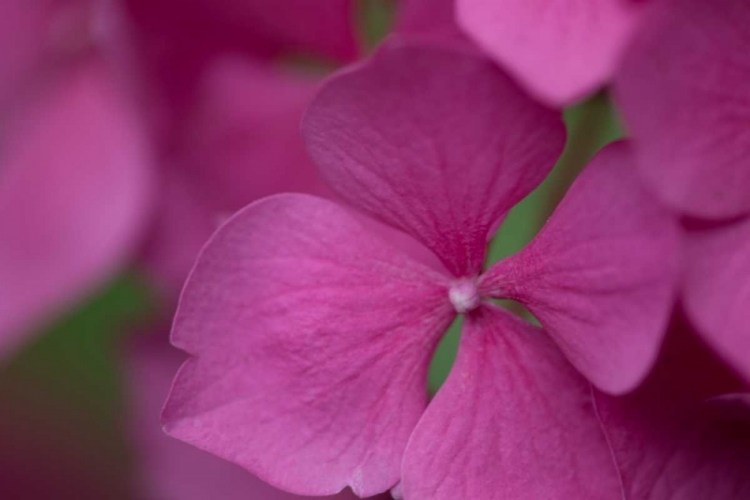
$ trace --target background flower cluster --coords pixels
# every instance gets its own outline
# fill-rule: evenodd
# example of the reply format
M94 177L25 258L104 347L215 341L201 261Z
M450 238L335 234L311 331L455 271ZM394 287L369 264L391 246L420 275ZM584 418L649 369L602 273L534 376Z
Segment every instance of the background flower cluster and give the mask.
M2 498L259 499L325 498L730 500L750 498L750 6L741 0L217 0L1 0L0 10L0 464Z

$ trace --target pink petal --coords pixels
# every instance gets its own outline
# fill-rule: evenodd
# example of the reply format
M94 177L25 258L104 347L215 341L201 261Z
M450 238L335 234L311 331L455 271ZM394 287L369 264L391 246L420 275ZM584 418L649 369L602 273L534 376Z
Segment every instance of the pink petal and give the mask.
M447 277L404 255L366 229L355 216L333 202L305 195L286 194L264 199L236 214L217 232L202 253L182 295L173 330L173 343L195 356L181 369L163 415L169 434L243 466L277 487L304 495L334 494L349 484L360 497L386 491L398 481L401 458L407 439L427 403L426 372L433 348L455 315L448 300Z
M474 39L484 50L512 73L534 95L541 100L555 106L570 104L608 83L616 69L621 55L638 25L646 3L626 0L457 0L458 21L468 35Z
M140 477L138 498L152 498L160 500L205 500L210 499L233 500L299 500L303 498L273 488L239 467L166 436L161 430L159 419L162 404L170 389L172 378L185 357L170 349L164 337L158 336L154 338L141 340L129 351L128 378L134 413L131 425ZM347 492L327 499L353 500L357 497Z
M750 325L748 321L748 312L750 305L750 219L720 227L689 232L689 252L684 299L686 310L707 342L750 382Z
M595 415L591 387L568 363L554 345L535 327L494 307L488 306L467 316L457 360L446 383L440 390L416 428L408 446L404 459L403 494L407 500L503 499L594 500L619 498L620 487L610 452Z
M695 397L694 387L686 383L685 377L697 379L723 377L722 367L703 352L702 356L691 355L691 359L683 359L682 345L679 341L667 346L661 361L647 381L633 395L617 398L596 394L597 408L620 471L624 490L623 498L638 500L733 500L750 498L750 427L750 414L746 411L744 417L737 418L736 409L728 413ZM696 374L696 367L700 367L700 374Z
M380 50L370 62L330 80L314 100L303 122L303 134L310 152L331 188L352 204L410 234L436 253L452 273L458 276L478 274L482 268L487 241L506 212L536 186L549 171L563 146L565 134L559 115L534 103L488 61L471 53L395 42Z
M750 23L750 3L731 0L704 1L700 0L667 0L660 15L656 16L628 53L616 82L616 96L628 127L632 133L641 173L665 201L678 210L693 216L709 218L722 218L750 212L750 169L747 164L750 153L750 64L746 56L748 49L747 27Z
M208 71L186 128L178 160L191 178L215 209L234 211L261 197L284 191L318 193L326 192L315 168L309 159L300 136L299 123L317 85L317 80L242 59L226 57L214 64Z
M128 105L118 93L105 68L98 62L89 62L63 76L49 91L9 120L0 161L0 239L0 351L6 351L20 340L20 335L37 326L111 277L131 249L145 220L150 183L150 168L144 143Z
M593 383L606 392L621 393L634 388L646 374L654 361L671 311L678 264L678 236L675 220L643 190L630 166L632 155L627 142L609 146L598 155L575 183L550 220L531 244L518 254L496 264L484 276L481 285L482 292L497 298L512 298L524 303L556 341L571 362Z

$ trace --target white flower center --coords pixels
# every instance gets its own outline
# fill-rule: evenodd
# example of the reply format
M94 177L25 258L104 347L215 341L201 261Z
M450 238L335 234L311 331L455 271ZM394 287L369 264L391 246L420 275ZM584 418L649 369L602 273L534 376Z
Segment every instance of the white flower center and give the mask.
M479 306L480 302L480 298L475 284L470 281L460 281L453 284L449 290L449 298L457 313L462 314L469 312Z

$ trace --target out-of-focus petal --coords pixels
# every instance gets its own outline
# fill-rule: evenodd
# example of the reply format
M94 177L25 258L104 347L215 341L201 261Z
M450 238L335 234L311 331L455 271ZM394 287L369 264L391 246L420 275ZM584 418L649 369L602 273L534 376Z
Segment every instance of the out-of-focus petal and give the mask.
M739 412L716 404L716 397L706 402L707 390L722 387L727 376L721 363L707 355L707 350L688 349L685 357L685 342L677 335L685 332L672 332L658 365L642 386L633 394L616 398L599 393L595 395L598 413L620 471L625 498L636 500L731 500L750 498L750 431L750 411ZM696 391L695 381L704 386ZM706 385L702 379L711 381Z
M158 198L155 202L154 213L149 227L146 232L146 239L141 256L144 269L151 282L163 295L168 300L175 300L179 293L202 247L218 227L223 214L206 206L180 170L172 168L163 168Z
M686 312L695 323L698 330L710 345L750 382L750 219L723 226L688 232L688 254L684 295Z
M749 48L750 3L733 0L664 0L660 15L655 15L630 49L616 80L615 95L633 139L641 173L666 202L681 212L697 217L721 218L750 213L750 84L750 61L747 56Z
M321 2L306 0L254 0L250 2L242 0L198 0L187 4L178 0L127 0L131 14L144 31L146 36L171 44L170 50L177 49L178 42L190 42L184 49L183 57L189 57L191 47L234 48L255 56L274 56L285 53L301 53L326 57L339 61L349 61L358 55L359 49L356 36L355 11L356 2L352 0L328 0ZM200 37L189 37L196 34L195 28L201 33Z
M462 36L456 21L455 10L455 0L402 0L398 3L396 32L406 35L442 36L450 38Z
M142 339L129 350L128 371L129 391L133 408L133 420L130 425L132 432L139 471L138 498L152 498L156 500L205 500L210 499L233 500L301 500L307 497L301 497L275 489L258 479L242 468L166 436L161 429L159 418L162 405L169 392L172 379L185 357L169 348L164 335L148 339ZM354 500L355 496L349 492L340 495L321 499Z
M163 108L157 113L168 114L189 106L197 83L206 65L216 56L223 53L241 53L250 57L269 59L298 54L323 56L339 61L350 61L360 53L355 36L354 0L328 0L321 2L306 0L261 0L257 1L233 0L202 0L187 2L179 0L127 0L130 41L147 69L146 74L152 78L151 83Z
M562 106L582 98L607 83L612 78L622 54L638 25L647 2L626 0L457 0L458 19L465 32L523 83L530 92L543 101L555 106Z
M330 187L353 205L410 234L437 254L455 276L477 275L481 271L488 239L505 213L533 189L551 169L563 146L565 134L559 115L535 103L489 61L472 53L394 41L376 54L369 63L330 79L313 101L303 122L303 134L310 152Z
M290 72L284 72L274 68L239 58L225 58L213 65L207 74L190 117L181 145L179 162L215 209L234 211L264 196L281 192L301 192L324 194L326 190L306 152L300 134L300 120L317 86L317 80Z
M480 287L483 292L497 298L512 298L525 304L557 342L570 361L593 383L606 392L619 393L632 389L643 379L655 360L672 308L678 271L679 239L676 219L642 188L632 167L632 154L627 143L618 143L608 147L596 157L575 183L549 221L531 244L519 253L493 266L484 277Z
M45 44L43 36L45 25L49 19L50 9L47 4L51 2L31 2L27 0L6 0L0 3L0 110L10 100L16 96L20 85L28 79L29 75L38 63Z
M236 214L217 232L201 254L182 295L173 330L173 343L194 356L180 371L163 415L168 433L240 465L280 488L304 495L332 494L349 485L362 497L385 491L398 481L402 454L409 436L426 405L426 372L432 350L454 316L447 294L447 277L408 257L373 234L341 205L307 195L286 194L264 199Z
M488 307L467 316L456 362L447 381L430 405L414 432L405 455L402 487L405 500L501 499L596 500L619 497L620 488L615 465L594 411L592 387L566 360L550 340L537 328L501 310Z
M21 334L38 325L109 278L134 245L147 214L151 183L151 167L144 142L128 104L123 100L106 69L97 60L83 64L66 74L42 96L22 108L3 124L5 133L0 158L0 271L0 351L6 351L18 342Z

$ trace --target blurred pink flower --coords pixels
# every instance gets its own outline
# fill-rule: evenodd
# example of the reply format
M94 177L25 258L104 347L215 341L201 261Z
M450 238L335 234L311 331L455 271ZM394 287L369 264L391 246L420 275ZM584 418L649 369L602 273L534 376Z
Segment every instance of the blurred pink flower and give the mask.
M159 416L163 402L169 391L174 374L185 357L169 346L164 335L155 335L150 338L139 338L129 350L128 367L129 394L134 418L130 425L134 439L138 479L136 487L137 498L152 500L203 500L210 499L233 500L301 500L308 497L301 497L280 491L264 483L240 467L220 459L166 436L159 425ZM324 499L339 500L356 500L350 491Z
M328 494L350 485L359 496L382 492L402 481L396 491L410 499L497 498L497 494L542 498L609 498L620 490L609 449L594 414L591 387L562 356L600 388L617 394L635 387L653 364L672 303L677 242L674 220L644 192L623 163L629 161L629 147L623 143L607 149L580 178L543 231L524 251L482 272L487 242L507 212L545 178L563 147L564 129L559 115L533 102L490 62L472 53L393 42L366 64L330 80L314 101L302 126L307 145L329 186L350 204L381 221L375 221L338 203L306 195L279 195L254 203L230 219L207 244L186 286L173 328L173 343L193 356L180 371L162 416L169 434L245 467L272 484L297 493ZM465 314L465 327L456 367L427 409L426 369L438 340L457 314ZM494 297L523 301L543 324L545 333L492 305ZM383 223L409 234L423 246L421 255L403 253L375 228Z
M302 52L345 62L358 54L353 0L334 0L321 5L300 0L195 2L188 5L170 0L145 1L129 0L124 10L122 35L131 48L132 56L142 70L143 99L160 161L161 193L143 251L144 269L169 302L176 297L198 252L223 217L262 196L282 191L320 192L322 185L304 150L299 134L299 121L319 78L280 67L279 58Z
M615 81L615 96L633 140L638 166L642 175L665 202L680 212L694 217L717 219L750 214L750 70L748 26L750 22L750 3L736 0L663 0L645 25L629 50Z
M148 210L152 175L148 146L127 94L119 84L116 73L96 47L98 13L90 2L41 2L32 4L10 1L0 7L2 14L12 11L9 18L0 15L14 40L0 48L0 117L3 133L0 153L0 241L0 354L6 354L31 332L113 276L133 250ZM0 36L9 36L4 27Z
M609 83L617 70L620 59L646 12L654 1L620 0L456 0L458 21L466 33L522 83L535 97L553 106L567 105L582 98Z

